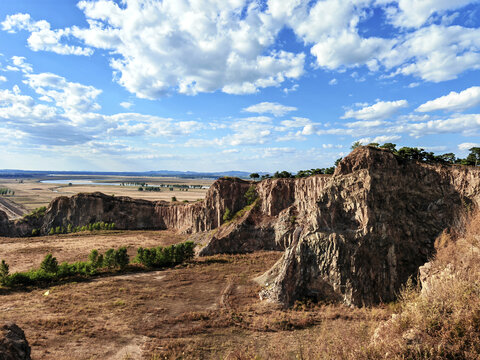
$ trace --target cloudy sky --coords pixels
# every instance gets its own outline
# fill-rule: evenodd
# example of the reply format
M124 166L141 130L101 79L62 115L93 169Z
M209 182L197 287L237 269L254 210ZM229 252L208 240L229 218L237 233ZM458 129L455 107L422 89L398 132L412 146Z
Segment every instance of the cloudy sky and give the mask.
M55 0L0 0L0 168L43 170L108 170L112 171L177 170L210 171L232 170L257 171L295 170L330 166L339 157L348 154L352 142L390 142L406 146L418 146L437 153L453 152L464 157L472 145L480 146L480 1L458 0L103 0L94 1Z

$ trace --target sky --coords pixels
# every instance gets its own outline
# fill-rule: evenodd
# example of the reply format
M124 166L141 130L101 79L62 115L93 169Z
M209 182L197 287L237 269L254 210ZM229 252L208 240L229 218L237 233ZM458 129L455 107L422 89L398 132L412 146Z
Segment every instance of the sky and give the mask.
M352 143L391 142L401 146L417 146L438 154L453 152L460 157L467 156L469 147L480 146L480 0L206 0L0 0L0 169L100 171L188 170L193 171L291 171L332 166L335 160L349 153Z

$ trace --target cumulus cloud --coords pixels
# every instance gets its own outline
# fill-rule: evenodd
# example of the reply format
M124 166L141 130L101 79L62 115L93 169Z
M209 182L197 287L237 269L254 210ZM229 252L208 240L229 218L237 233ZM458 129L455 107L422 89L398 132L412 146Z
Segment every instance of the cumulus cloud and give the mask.
M305 53L280 50L276 46L279 32L284 28L290 28L310 51L318 67L340 71L350 68L365 66L372 72L382 71L391 76L414 76L425 81L438 82L453 79L465 71L480 68L480 29L451 24L451 12L473 2L468 0L397 0L324 0L320 1L298 0L269 0L264 4L256 1L236 0L223 1L213 0L180 1L174 0L126 0L121 3L111 0L81 1L77 5L86 17L87 27L75 26L63 29L51 29L49 22L33 20L29 14L8 15L1 25L7 32L30 31L28 45L33 51L44 50L62 54L91 55L94 49L107 50L115 80L129 91L143 98L155 99L172 92L194 95L203 92L221 91L231 94L250 94L270 86L279 86L287 80L298 79L304 73ZM367 36L360 30L362 23L376 12L371 9L384 11L385 25L392 26L394 37ZM296 90L294 86L282 89L286 93Z
M459 93L453 91L446 95L433 100L427 102L419 106L415 111L422 112L430 112L439 110L450 111L462 111L480 104L480 86L474 86L462 91Z
M377 4L387 4L386 9L387 19L394 25L398 27L419 27L425 23L434 14L441 14L448 10L455 10L465 6L472 2L472 0L424 0L420 1L416 0L399 0L396 4L392 1L388 0L377 0Z
M6 82L7 80L8 79L4 76L0 76L0 82Z
M466 151L473 147L480 147L480 143L473 143L467 142L469 143L462 143L458 145L458 149L464 151Z
M379 136L372 138L371 137L363 138L359 139L358 141L362 144L367 145L365 144L375 143L382 144L384 143L396 141L401 139L401 136L397 135L393 135L389 136L381 135L383 136Z
M85 48L78 46L69 45L61 42L64 40L69 38L71 34L71 30L69 28L65 29L53 30L50 29L50 25L46 20L36 21L32 20L29 14L16 14L12 15L7 15L6 19L1 24L3 30L12 33L25 30L31 33L27 41L31 50L36 51L49 51L64 55L89 55L93 54L93 50L90 48Z
M129 102L121 102L120 105L121 106L126 109L128 109L133 106L133 104Z
M266 102L261 102L263 103L256 104L243 109L243 111L262 114L265 113L269 113L277 117L285 115L289 112L296 111L297 109L296 107L286 106L278 103Z
M358 110L349 110L341 117L345 119L350 118L355 118L361 120L377 120L386 119L392 116L402 108L408 107L408 102L405 100L399 100L397 101L380 101L375 104L370 106L366 106Z
M58 107L68 111L88 112L100 109L100 105L96 101L97 97L102 91L92 86L88 86L77 83L69 82L64 78L58 75L50 73L42 73L38 74L27 74L24 82L30 86L37 93L42 95L42 101L55 102Z
M267 49L274 43L276 35L281 27L268 19L255 3L248 4L244 1L210 1L204 0L187 3L172 0L160 1L125 1L125 6L120 7L113 1L103 1L99 2L81 1L78 5L89 21L89 28L84 29L76 27L72 31L76 37L84 41L87 45L113 51L117 56L111 60L111 65L117 74L117 81L131 92L142 98L158 98L171 91L189 94L219 90L233 94L253 93L262 88L279 85L288 78L295 79L303 74L304 54Z

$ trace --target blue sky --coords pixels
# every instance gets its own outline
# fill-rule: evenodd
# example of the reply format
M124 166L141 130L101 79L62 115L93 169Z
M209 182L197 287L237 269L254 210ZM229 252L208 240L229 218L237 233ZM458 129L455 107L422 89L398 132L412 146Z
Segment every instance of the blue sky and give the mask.
M327 0L319 1L297 0L127 0L123 1L3 0L0 5L0 168L40 170L141 171L161 169L203 171L239 170L256 171L296 170L331 166L336 159L347 154L353 142L391 142L405 146L418 146L439 154L452 151L463 158L471 147L480 145L480 2L465 0Z

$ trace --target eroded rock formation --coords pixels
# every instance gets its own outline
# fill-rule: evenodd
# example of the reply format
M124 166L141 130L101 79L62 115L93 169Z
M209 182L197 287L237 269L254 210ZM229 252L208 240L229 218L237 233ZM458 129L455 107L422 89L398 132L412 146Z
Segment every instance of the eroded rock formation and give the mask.
M80 226L99 221L114 222L119 229L172 229L202 237L206 245L200 251L200 255L247 252L263 249L285 249L284 257L259 281L265 286L260 296L287 305L304 296L343 301L358 306L392 300L401 285L425 263L434 252L433 241L440 232L456 223L458 213L480 203L480 169L472 167L432 165L403 160L384 150L360 146L339 164L333 176L321 175L298 179L268 179L257 183L229 178L220 179L211 186L204 201L191 204L174 204L108 196L98 193L58 198L51 203L43 217L22 219L16 222L7 222L0 212L0 230L3 235L18 236L29 235L34 227L45 235L54 226ZM257 200L248 207L245 194L252 185L256 188ZM223 216L227 208L236 215L233 220L224 223Z
M25 337L23 330L14 323L7 323L0 327L0 359L5 360L30 360L31 349Z

